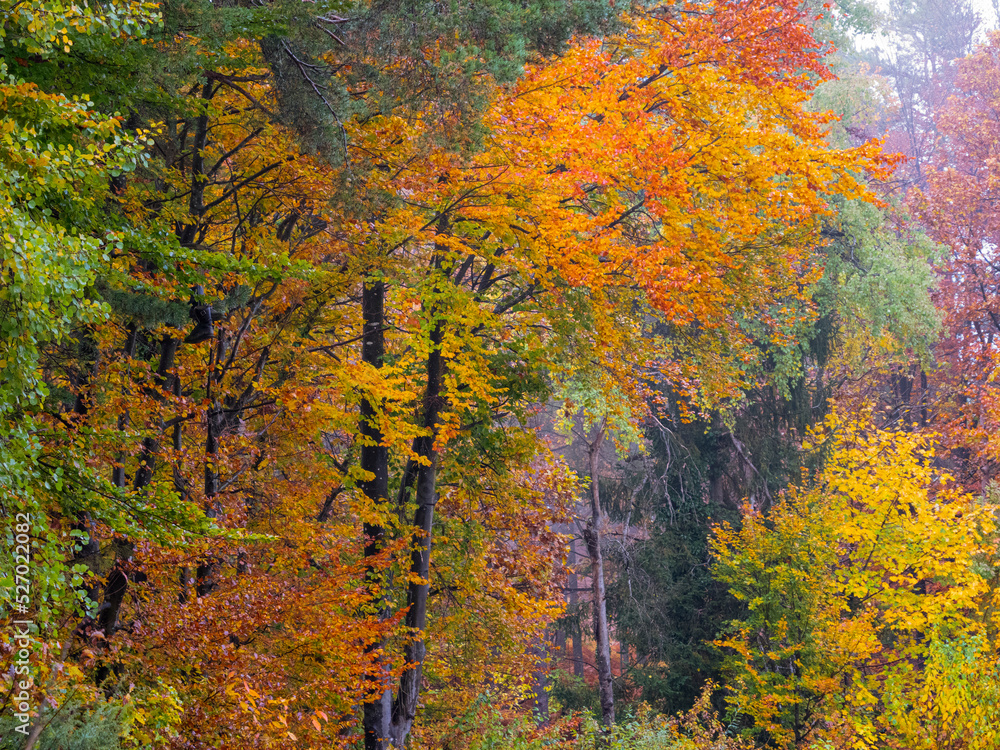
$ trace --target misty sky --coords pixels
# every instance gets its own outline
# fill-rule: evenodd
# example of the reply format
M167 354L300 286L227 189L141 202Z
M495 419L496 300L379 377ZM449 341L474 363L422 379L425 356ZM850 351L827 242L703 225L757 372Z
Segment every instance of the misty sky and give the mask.
M982 30L991 30L998 27L997 16L991 0L972 0L972 4L979 13L982 20Z
M979 13L982 20L982 25L985 30L993 29L998 27L997 16L993 6L992 0L972 0L972 4ZM878 4L884 9L888 9L888 4L887 0L877 0Z
M992 0L972 0L972 5L978 12L981 18L981 24L979 32L980 38L984 32L995 29L1000 28L1000 22L998 22L997 14L994 8ZM859 46L863 48L868 48L872 46L884 47L884 43L879 41L879 39L871 36L865 35L866 36L856 37ZM879 6L884 10L888 11L888 0L875 0L875 4Z
M997 27L997 18L991 0L973 0L972 4L980 14L984 27L991 29Z

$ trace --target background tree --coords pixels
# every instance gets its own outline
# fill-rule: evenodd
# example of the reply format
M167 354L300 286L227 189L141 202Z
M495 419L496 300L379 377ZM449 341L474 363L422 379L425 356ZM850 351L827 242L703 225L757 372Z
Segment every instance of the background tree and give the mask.
M960 63L954 95L938 113L937 125L942 137L937 163L929 174L927 191L914 198L921 219L926 223L932 236L946 246L949 254L939 267L940 280L936 301L945 319L945 334L936 351L942 366L933 376L938 405L936 426L945 433L959 477L971 488L982 490L995 474L995 450L991 434L996 411L992 383L995 370L994 338L998 332L995 283L996 215L992 204L994 124L997 91L996 38L992 34L984 47Z

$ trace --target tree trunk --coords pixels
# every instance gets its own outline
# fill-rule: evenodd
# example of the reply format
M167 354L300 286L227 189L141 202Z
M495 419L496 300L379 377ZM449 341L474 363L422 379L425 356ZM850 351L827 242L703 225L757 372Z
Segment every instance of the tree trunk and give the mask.
M219 504L217 500L219 479L217 459L219 448L219 440L223 422L220 404L216 401L209 407L206 417L206 435L204 473L205 515L213 519L217 518L219 513ZM195 573L195 591L197 598L206 596L217 587L217 560L210 555L199 561Z
M562 628L555 628L552 633L551 646L550 652L554 652L556 660L567 658L567 632Z
M429 590L429 566L432 541L433 514L437 499L437 454L434 447L441 404L440 390L443 365L440 348L443 335L443 325L438 321L431 333L431 348L427 362L427 379L424 400L424 427L429 433L422 438L418 456L424 459L417 470L416 487L415 537L410 568L410 582L408 587L406 625L412 640L405 646L404 655L407 669L403 672L392 711L391 739L395 748L402 748L412 727L417 711L423 664L426 653L424 638Z
M136 324L132 322L129 327L125 344L123 348L123 354L126 358L130 359L134 357L136 347L139 334L138 328ZM125 487L127 482L124 464L126 457L124 453L117 454L117 464L112 470L112 481L114 485L121 488ZM124 412L118 416L118 427L119 431L124 431L129 421L128 412Z
M360 463L362 469L372 475L372 479L359 482L359 488L379 507L387 505L388 489L388 448L382 444L383 438L378 422L379 407L369 395L361 403L361 432L364 442L361 449ZM381 660L377 655L385 644L380 637L366 647L366 653L373 662L367 677L371 698L364 704L363 723L366 750L387 750L389 741L392 706L392 695L384 680ZM362 361L378 370L382 367L384 359L384 281L370 280L364 284L362 305L363 309ZM386 615L383 572L377 564L370 562L366 566L365 583L371 606L382 617ZM386 530L380 523L365 523L363 528L365 540L364 555L370 559L379 554L384 546Z
M190 246L199 240L199 230L204 234L205 228L199 225L198 221L204 213L204 194L206 183L204 154L208 140L209 117L206 111L196 118L195 135L192 151L191 188L189 196L189 213L194 220L192 224L178 226L178 237L182 245ZM204 103L210 102L213 95L213 80L206 80L202 86L201 97Z
M178 595L178 603L185 604L190 600L190 570L188 566L182 566L178 572L178 581L180 588ZM174 487L180 497L187 497L187 484L176 462L173 468ZM183 423L179 420L173 427L172 443L174 451L179 455L183 447ZM174 373L172 385L173 394L179 403L182 391L180 375Z
M591 514L583 533L591 563L592 594L594 615L593 619L596 648L595 653L602 713L602 722L605 728L611 727L615 720L610 651L610 638L607 614L605 586L601 545L601 533L603 518L600 503L598 474L599 456L606 429L606 419L601 424L594 439L588 447L588 459L591 484Z
M98 610L98 626L104 633L106 645L117 628L119 614L127 592L129 579L126 571L120 561L116 561L105 582L103 600ZM156 458L160 445L158 437L147 437L143 439L140 454L140 462L133 481L133 488L137 491L143 491L152 480ZM168 373L173 369L178 340L165 334L161 342L161 351L159 363L154 382L158 388L162 388L166 381ZM162 432L162 424L158 427Z
M40 708L39 712L26 738L22 750L33 750L42 732L48 725L50 720L44 722ZM65 663L69 656L74 639L81 634L79 625L78 628L68 635L63 642L61 652L59 656L59 662ZM61 670L52 670L46 684L44 692L47 694L58 676L62 674Z
M100 544L97 537L96 525L88 511L79 511L76 515L76 520L73 526L74 530L85 533L88 541L73 556L71 564L85 564L94 576L89 579L89 585L83 585L77 590L85 595L91 601L96 602L99 590L96 575L99 571L99 560ZM74 412L77 416L80 424L86 424L91 404L91 399L87 393L90 386L91 372L85 371L80 374L77 395L74 406Z
M570 540L570 546L568 562L571 571L568 577L567 583L569 588L569 604L571 609L576 615L579 601L577 565L576 538ZM582 641L582 633L578 616L571 631L573 671L575 676L582 679L584 675L584 667Z
M151 482L155 466L156 455L160 448L159 434L157 437L147 437L143 439L140 454L140 462L133 481L133 487L137 492L142 490ZM161 341L161 352L159 364L154 379L157 390L150 393L156 400L162 400L161 390L166 383L168 374L173 368L179 340L168 335L164 335ZM158 429L162 433L162 423Z

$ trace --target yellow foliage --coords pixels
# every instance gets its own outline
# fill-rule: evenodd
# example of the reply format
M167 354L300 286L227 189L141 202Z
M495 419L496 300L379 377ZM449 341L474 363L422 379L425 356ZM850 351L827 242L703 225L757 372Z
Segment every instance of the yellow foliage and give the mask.
M789 491L766 516L748 509L742 529L719 528L714 541L717 575L747 607L747 614L717 643L728 652L728 666L738 687L729 701L753 733L765 730L780 747L907 748L987 748L1000 743L1000 713L996 708L995 624L991 615L993 569L981 561L995 540L994 509L955 489L951 478L934 466L934 446L926 436L875 429L868 420L846 421L834 414L812 437L818 449L829 452L820 475Z

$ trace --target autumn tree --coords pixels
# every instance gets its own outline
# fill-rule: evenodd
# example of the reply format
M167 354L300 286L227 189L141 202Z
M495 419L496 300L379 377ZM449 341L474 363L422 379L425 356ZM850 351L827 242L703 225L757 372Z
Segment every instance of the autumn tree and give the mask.
M700 380L701 391L692 387L685 396L690 397L693 393L710 394L701 403L717 403L728 397L737 398L753 367L747 363L758 361L758 352L745 351L745 360L733 350L751 341L755 332L766 340L774 333L768 324L781 325L772 319L766 319L766 324L753 332L738 322L742 310L749 318L759 318L762 306L765 310L775 298L782 299L780 291L774 286L757 287L757 291L767 291L769 301L754 297L752 292L743 289L729 298L728 282L738 286L742 277L739 270L732 271L731 275L720 276L718 291L728 300L738 300L746 306L723 313L712 304L713 289L693 289L695 276L701 283L712 274L698 276L691 269L719 267L712 259L700 255L712 239L721 236L731 240L734 247L739 247L739 222L733 221L719 227L711 226L711 216L729 215L723 211L714 213L707 207L715 205L708 197L703 203L686 206L688 220L693 220L697 228L690 237L677 236L687 225L669 214L672 209L680 213L686 197L700 194L712 196L717 188L721 195L731 198L738 194L749 205L764 193L756 193L753 182L742 182L740 168L734 173L727 170L743 161L721 154L716 173L707 169L707 178L710 182L718 177L722 183L716 188L701 185L702 164L714 164L710 145L689 164L692 171L666 166L643 173L640 169L649 170L653 153L665 159L675 158L682 164L690 152L682 148L672 151L670 144L683 141L683 137L694 133L692 148L704 147L702 137L708 140L714 135L729 148L735 143L755 138L761 132L745 128L743 122L733 122L732 127L741 135L723 136L722 130L730 125L724 120L712 120L708 113L713 105L706 104L711 97L700 99L700 94L711 86L706 81L712 74L712 65L706 62L704 71L689 60L690 78L683 73L677 74L690 88L687 93L691 98L681 98L685 113L707 113L702 117L692 114L690 119L678 118L676 112L682 105L671 98L675 91L673 75L666 72L671 69L670 63L660 63L660 74L639 70L623 75L622 81L651 79L648 96L641 88L639 93L615 91L611 86L614 74L601 74L591 90L586 90L577 102L580 126L573 120L535 118L534 137L541 133L573 133L573 137L566 137L564 150L553 150L551 174L545 177L550 184L565 176L579 184L583 181L576 174L585 175L582 189L589 193L588 198L579 198L579 204L589 215L584 217L591 227L604 220L606 228L621 217L626 235L620 243L610 242L600 249L609 272L622 272L615 265L616 253L636 243L643 250L634 266L629 263L624 267L635 268L639 275L638 286L642 286L645 280L640 274L648 269L655 278L656 271L671 279L667 292L661 279L649 280L647 285L655 315L663 315L673 327L667 342L668 352L661 355L659 367L687 367L686 373ZM610 170L615 164L610 160L592 159L583 166L590 151L581 149L582 143L592 143L606 154L614 154L623 161L634 157L642 166L635 169L632 175L651 174L657 177L667 173L673 179L662 186L647 188L637 181L630 183ZM684 27L684 33L674 38L668 37L664 47L652 46L646 53L653 59L658 54L668 55L667 46L675 40L684 49L693 49L692 58L697 61L698 43L705 43L714 30L692 24L695 28ZM793 303L794 294L786 298L782 311L789 316L784 322L793 326L809 318L808 304L801 300ZM807 233L792 240L795 229L786 234L773 236L774 246L795 252L796 244L805 253L808 247ZM563 97L573 97L573 93L563 91L554 76L530 82L547 96L554 87ZM600 345L606 340L613 341L619 352L634 343L621 341L617 331L598 329L597 340ZM755 269L774 268L765 248L763 255L754 255L752 261L747 256L747 267L736 263L737 268ZM673 243L683 251L677 256L664 255L657 258L658 266L653 263L645 264L646 252L657 252ZM751 84L739 94L730 90L724 91L712 90L717 102L729 102L728 96L746 95L752 98L756 92ZM698 340L684 340L687 324L696 321L703 327L699 330L710 331ZM578 218L561 212L554 204L545 224L553 224L561 218L572 219ZM652 119L649 142L636 137L640 123L648 122ZM715 18L724 27L731 31L734 27L724 25L737 22L725 15L727 8L721 7ZM655 148L647 146L641 157L622 144L630 143L656 144ZM655 308L659 305L681 305L690 299L697 311ZM618 191L631 190L631 203L623 201L621 192L617 195L601 189L611 185ZM610 379L617 384L628 383L631 373L618 372ZM747 236L757 232L766 235L772 229L746 224ZM589 272L583 261L572 271L578 278ZM642 36L628 37L629 51L635 51ZM603 243L611 233L596 228L591 230ZM628 137L617 135L615 129L623 126L632 128ZM623 62L622 66L648 64L645 58ZM664 379L679 384L684 382L671 371ZM766 17L761 16L746 23L763 23L774 18ZM802 227L796 219L789 219L785 227ZM599 383L603 376L599 369L591 378ZM651 116L639 114L632 106L645 109ZM566 268L571 259L561 259L559 268ZM674 131L660 123L676 122ZM591 66L577 62L577 67L587 71ZM645 411L641 404L634 410L637 416ZM648 20L653 28L659 19L654 16ZM590 118L589 111L599 110L600 114ZM769 153L770 143L763 147L762 153ZM674 346L682 348L683 356L677 350L669 351ZM603 302L606 306L612 298L609 294ZM607 277L595 274L596 279L602 281ZM787 339L776 339L790 342L794 340L790 334ZM605 682L611 678L605 669ZM595 425L602 415L595 414ZM628 357L644 356L640 352ZM730 205L725 210L738 210ZM599 652L606 651L599 643ZM598 596L595 606L600 607ZM749 347L756 350L757 343ZM618 403L623 400L619 394ZM689 279L685 274L693 274Z
M810 747L822 742L867 747L986 747L996 742L987 653L995 633L992 610L996 593L993 568L979 561L992 559L994 506L979 504L932 466L933 445L925 438L908 432L879 431L866 421L848 422L833 414L811 440L810 447L831 451L823 469L792 490L767 515L747 509L740 531L723 525L715 537L716 574L745 606L748 614L717 641L727 652L731 680L729 702L746 732L780 747ZM966 689L963 674L981 688Z
M940 282L935 300L945 319L945 336L935 349L942 366L934 375L938 406L936 427L943 432L960 477L971 487L981 489L994 478L996 455L993 437L996 408L993 381L997 365L993 341L999 331L995 277L997 220L993 202L993 151L997 134L994 122L998 84L996 58L998 40L991 34L988 43L960 63L954 95L938 113L937 124L941 137L937 162L928 176L928 189L914 199L919 215L933 237L947 246L948 254L939 267Z

